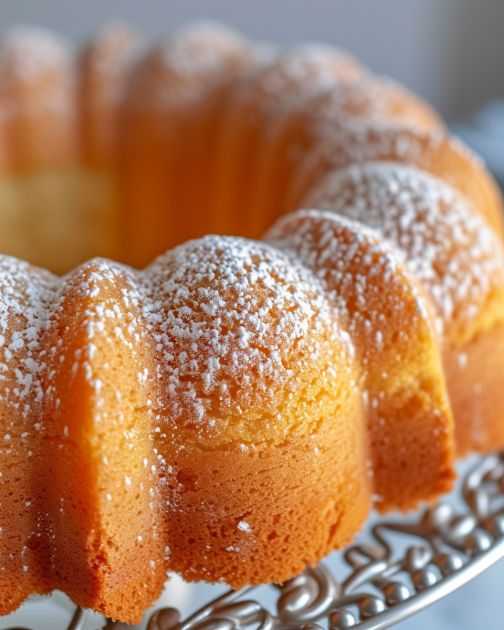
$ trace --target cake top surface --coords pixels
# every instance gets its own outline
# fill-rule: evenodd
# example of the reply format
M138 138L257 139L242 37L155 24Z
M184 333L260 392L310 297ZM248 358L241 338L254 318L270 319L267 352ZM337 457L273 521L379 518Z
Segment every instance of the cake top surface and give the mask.
M171 412L174 417L191 416L197 421L209 415L239 410L241 406L254 406L259 399L267 408L279 387L295 388L295 366L307 361L315 361L322 350L322 339L332 328L329 306L319 286L309 272L300 265L295 265L286 255L264 243L229 237L210 236L179 247L163 256L151 266L143 277L146 289L151 297L145 308L146 318L153 330L165 374Z
M376 229L388 240L399 248L410 271L427 288L439 315L438 326L440 331L456 322L466 322L478 316L482 306L494 290L504 284L504 256L501 245L494 233L463 197L447 184L414 168L397 164L377 162L353 165L328 176L311 195L308 201L317 207L326 208Z
M19 26L8 31L1 41L0 46L0 74L3 82L11 76L15 76L17 80L28 82L38 77L43 73L58 71L70 65L69 45L64 39L45 29L25 26Z
M73 377L82 371L95 396L98 422L103 379L100 372L107 367L94 361L99 341L102 337L131 353L142 334L150 342L157 358L155 374L138 372L139 384L158 383L150 401L160 421L199 426L203 432L214 428L223 417L239 417L256 408L258 422L261 416L274 418L278 404L284 404L304 386L297 375L316 363L325 364L328 354L338 347L341 365L352 362L353 347L348 334L335 324L335 312L327 300L320 284L306 267L294 263L288 255L266 243L231 237L208 236L182 245L166 253L144 271L136 271L114 262L101 259L91 260L61 279L10 257L0 257L0 283L2 290L0 309L1 372L14 377L18 384L12 391L11 403L33 418L33 401L52 396L55 362L64 361ZM69 326L56 335L62 313ZM69 342L75 331L77 341ZM67 344L73 348L69 358Z
M332 125L335 120L349 120L361 118L368 121L385 121L393 118L396 122L405 121L423 128L432 129L444 127L441 120L430 106L388 77L380 77L370 74L366 74L349 81L339 81L332 88L314 96L307 110L307 114L313 119L313 123L322 126L321 134L325 132L327 125Z
M293 107L298 105L307 99L332 87L339 81L353 81L364 72L356 60L333 47L316 44L305 44L280 53L264 64L257 64L255 70L246 75L237 87L236 98L253 102L255 106L267 109Z
M266 236L274 246L291 253L294 260L298 260L312 271L322 285L325 294L341 315L341 319L355 345L360 348L361 358L366 363L380 356L385 346L394 348L393 353L398 354L400 340L406 341L421 318L429 327L431 319L425 297L412 277L408 276L401 253L375 230L364 223L349 217L317 209L304 209L282 217ZM395 334L401 329L399 339Z
M43 396L43 390L40 378L44 367L44 358L40 352L40 339L47 327L52 309L52 305L57 301L59 293L59 280L50 273L33 269L29 264L7 256L0 256L0 380L3 384L0 395L1 399L7 399L20 417L26 419L30 414L33 405L39 405Z
M131 100L138 106L159 107L171 104L186 104L206 94L208 90L232 80L242 70L255 61L250 44L240 35L231 29L209 23L202 23L179 31L146 51L133 74Z

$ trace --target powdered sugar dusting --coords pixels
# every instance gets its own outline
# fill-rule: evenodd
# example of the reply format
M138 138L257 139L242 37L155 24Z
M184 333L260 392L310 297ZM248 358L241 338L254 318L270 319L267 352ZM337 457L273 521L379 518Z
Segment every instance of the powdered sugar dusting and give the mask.
M222 26L216 26L211 23L203 23L180 31L170 38L162 41L155 47L149 51L132 74L131 87L128 98L132 106L156 108L174 105L178 106L192 104L212 91L234 80L246 68L255 61L251 45L237 33Z
M130 69L139 52L135 35L126 27L120 24L113 24L101 30L84 51L82 58L84 62L84 71L95 84L90 90L92 96L102 99L104 104L117 104L122 101Z
M393 156L411 163L417 161L427 149L433 152L446 136L441 132L423 132L414 126L391 124L384 122L374 121L370 123L362 121L352 121L334 127L333 134L322 139L319 147L320 157L325 158L335 166L345 166L356 162L360 163L382 159L386 156Z
M493 232L454 189L429 175L408 167L387 163L369 163L361 166L355 165L329 175L309 197L306 202L319 208L325 208L374 228L400 249L410 272L424 284L432 298L440 317L440 328L455 319L469 320L479 313L479 307L494 287L504 285L504 257L501 246Z
M305 269L266 244L234 238L208 237L189 243L169 252L155 263L144 275L144 290L150 298L145 304L144 315L152 328L159 355L159 377L163 379L170 415L174 418L185 417L198 423L257 404L259 400L266 406L280 386L295 389L297 380L291 366L293 352L300 368L303 361L315 361L322 348L317 337L325 329L330 329L330 311L318 285Z
M65 297L71 297L74 302L72 309L74 320L74 326L78 325L85 329L85 345L81 345L73 352L71 372L74 376L82 371L94 390L97 400L97 410L104 405L101 397L104 383L94 370L97 360L100 368L104 367L97 356L97 339L102 338L107 330L107 343L123 346L128 352L134 352L146 336L138 315L141 302L141 295L137 288L135 272L119 264L102 259L94 259L82 265L62 280L61 298L57 309L63 308ZM121 393L118 389L114 395L121 401ZM54 393L51 384L48 389L48 394ZM101 420L101 411L96 416L97 421ZM114 287L120 287L120 291L113 291Z
M243 82L243 92L242 97L253 97L259 107L277 107L282 108L295 106L299 103L334 86L337 81L353 79L362 72L358 63L351 57L332 47L313 44L308 44L293 49L279 56L269 64Z
M42 29L23 27L19 27L8 32L0 43L0 116L8 118L15 117L21 113L25 115L39 115L46 112L53 114L66 116L74 114L73 89L74 85L73 60L65 42L49 32Z
M381 353L387 340L393 339L397 349L397 339L392 321L395 313L396 321L402 320L406 303L414 304L417 318L426 318L426 307L414 284L404 278L404 271L399 253L376 232L357 222L318 210L301 210L280 220L267 236L275 246L290 252L294 258L300 260L316 274L331 302L335 304L352 339L363 351L364 364L372 353ZM406 335L406 326L400 334Z
M367 75L353 81L339 82L330 89L317 97L310 103L307 113L312 117L313 124L317 126L319 135L325 135L328 131L327 125L333 125L334 121L343 118L364 118L368 120L385 121L393 118L394 122L402 121L432 127L440 124L437 117L431 109L419 99L411 94L404 88L387 77L375 77Z
M206 23L180 31L170 38L161 42L153 49L148 52L144 60L140 63L138 75L138 89L139 105L146 99L146 89L149 91L149 106L160 106L172 103L180 104L205 95L209 90L233 80L242 70L255 60L247 41L230 29L210 23Z
M225 426L226 417L248 415L284 427L279 409L284 399L296 396L302 386L300 371L312 376L313 366L322 364L332 378L335 372L328 360L327 345L343 346L343 338L333 325L333 313L314 275L268 244L233 238L209 237L186 244L168 253L142 273L105 260L92 260L60 279L10 258L0 258L0 317L1 353L0 373L5 379L0 454L19 453L19 433L43 432L62 453L78 440L78 423L67 415L75 396L82 396L82 385L87 389L85 420L94 439L99 473L106 482L99 496L103 513L110 514L125 494L145 499L144 516L149 510L154 522L148 533L140 531L136 537L137 544L148 544L141 538L159 535L154 520L163 497L163 481L173 473L162 448L172 428L189 426L201 436ZM45 532L64 521L68 509L63 500L42 526ZM249 523L244 520L237 529L246 540L254 539ZM101 446L101 435L113 435L120 447ZM141 405L142 420L135 423L131 405ZM118 378L117 370L130 374L138 363L136 378ZM118 458L128 462L115 475ZM123 356L132 357L124 364L115 358ZM139 398L131 399L132 388ZM129 400L122 409L123 396ZM39 456L38 443L32 442Z
M44 72L58 70L69 66L69 50L66 42L49 31L40 28L20 26L9 30L2 39L0 49L0 71L3 81L8 77L14 75L18 80L29 81Z
M33 396L54 413L60 404L54 378L58 365L67 364L72 377L82 374L92 387L95 397L96 422L101 422L108 411L102 400L107 365L97 353L97 339L124 347L127 352L134 352L146 334L151 339L157 356L155 375L140 367L137 377L140 386L155 382L161 383L161 400L151 400L152 408L165 408L164 417L212 426L225 413L238 413L250 406L275 404L275 393L281 389L295 392L297 370L308 366L324 353L324 345L333 334L340 342L347 341L333 325L331 309L318 283L308 270L269 245L237 238L209 237L187 244L167 253L143 273L103 260L90 261L61 280L8 257L1 258L2 299L0 324L2 364L0 372L16 381L15 389L4 388L4 394L14 395L12 408L28 414ZM62 336L54 338L49 349L41 347L41 339L63 308L71 308L74 320L86 333L70 358ZM40 385L41 372L52 365L50 372L44 376L45 392ZM68 427L62 429L62 437L68 437ZM114 394L119 401L122 393L118 390ZM133 437L125 434L126 443Z
M203 74L211 73L220 70L223 56L241 49L244 45L244 40L238 33L216 22L208 21L191 25L189 28L181 29L161 49L164 54L163 61L180 75Z
M301 207L305 196L320 179L324 175L353 164L384 160L393 161L421 166L422 161L429 155L433 155L446 139L446 133L436 130L424 130L408 124L395 124L385 121L366 121L362 119L349 119L344 121L334 119L330 132L324 127L325 131L320 129L312 152L308 154L301 164L301 170L293 183L291 193L295 200L290 202L288 207Z
M59 285L58 279L47 272L31 268L28 264L3 255L0 259L0 337L2 342L0 349L0 401L11 410L12 416L4 430L17 434L20 429L19 420L33 418L34 409L40 410L44 394L41 382L41 376L45 363L44 352L41 346L41 337L47 327L53 306L58 297ZM37 428L36 424L29 429Z

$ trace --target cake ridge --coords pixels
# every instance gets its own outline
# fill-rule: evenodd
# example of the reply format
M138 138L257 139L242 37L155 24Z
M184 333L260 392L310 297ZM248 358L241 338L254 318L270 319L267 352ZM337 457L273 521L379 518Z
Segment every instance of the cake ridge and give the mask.
M447 182L470 201L474 211L481 214L500 236L504 234L500 195L493 180L481 168L481 164L461 141L453 138L444 129L423 129L415 125L399 122L352 119L344 121L337 121L325 137L321 136L317 147L305 160L288 192L287 201L290 207L298 207L309 190L326 174L357 163L384 161L390 161L413 166ZM475 177L476 172L484 174L480 179Z
M62 37L56 36L51 30L27 25L20 25L10 29L2 38L0 48L0 68L5 72L6 70L15 72L20 79L28 81L38 75L42 71L69 65L71 45Z
M498 286L504 286L504 253L501 243L492 231L455 190L444 182L409 166L383 162L372 162L349 166L331 174L313 190L307 202L368 224L379 230L383 236L401 249L411 273L426 286L439 313L437 327L440 333L458 320L460 326L467 326L469 321L480 313L482 303Z
M180 246L154 262L144 276L149 294L164 297L167 304L162 319L157 312L146 314L156 323L163 322L157 334L159 342L163 347L165 368L172 362L179 339L196 345L183 353L184 363L172 368L175 380L168 386L178 400L184 400L177 374L192 373L191 388L201 379L201 391L208 395L218 385L220 392L219 413L223 413L236 402L237 392L241 390L239 375L248 380L247 371L256 372L255 395L263 394L265 405L270 388L283 385L289 373L283 369L290 346L300 352L309 331L316 334L321 327L329 325L330 311L320 291L303 269L296 269L287 258L266 244L230 237L209 236ZM261 302L256 302L253 295L242 297L255 290L262 292ZM206 370L200 363L200 358L208 353ZM243 404L254 404L247 396ZM195 318L203 323L201 328L195 323ZM234 307L231 299L231 293L237 301ZM199 416L206 415L200 405ZM194 283L192 296L189 287ZM228 398L233 390L235 398Z

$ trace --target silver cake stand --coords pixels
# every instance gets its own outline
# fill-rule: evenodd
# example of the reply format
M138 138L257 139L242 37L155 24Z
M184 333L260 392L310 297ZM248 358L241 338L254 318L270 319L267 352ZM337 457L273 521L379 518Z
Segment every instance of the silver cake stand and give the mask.
M460 479L457 490L449 500L444 500L412 517L381 518L368 528L359 542L339 553L339 567L330 570L324 562L283 584L229 591L209 602L184 620L176 608L159 608L147 620L146 630L235 630L242 629L269 630L302 628L306 630L357 628L361 630L376 630L390 627L424 609L470 581L504 556L504 453L480 458ZM86 627L87 612L77 607L65 630L80 630ZM108 621L102 627L107 630L126 630L129 626Z

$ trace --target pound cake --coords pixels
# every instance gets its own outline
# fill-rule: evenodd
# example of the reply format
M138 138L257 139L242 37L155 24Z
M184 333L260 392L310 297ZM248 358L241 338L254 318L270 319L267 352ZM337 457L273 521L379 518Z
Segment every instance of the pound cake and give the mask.
M450 489L456 455L504 447L504 400L498 380L504 368L504 258L501 196L482 164L446 130L441 119L427 104L390 80L374 76L351 56L328 46L310 44L286 51L251 41L220 25L202 23L148 47L124 26L106 28L77 53L52 34L36 29L14 29L0 40L0 491L0 615L13 611L28 595L61 589L76 602L120 621L136 623L162 590L168 572L175 571L188 580L224 581L234 587L286 580L354 537L372 508L408 510Z

